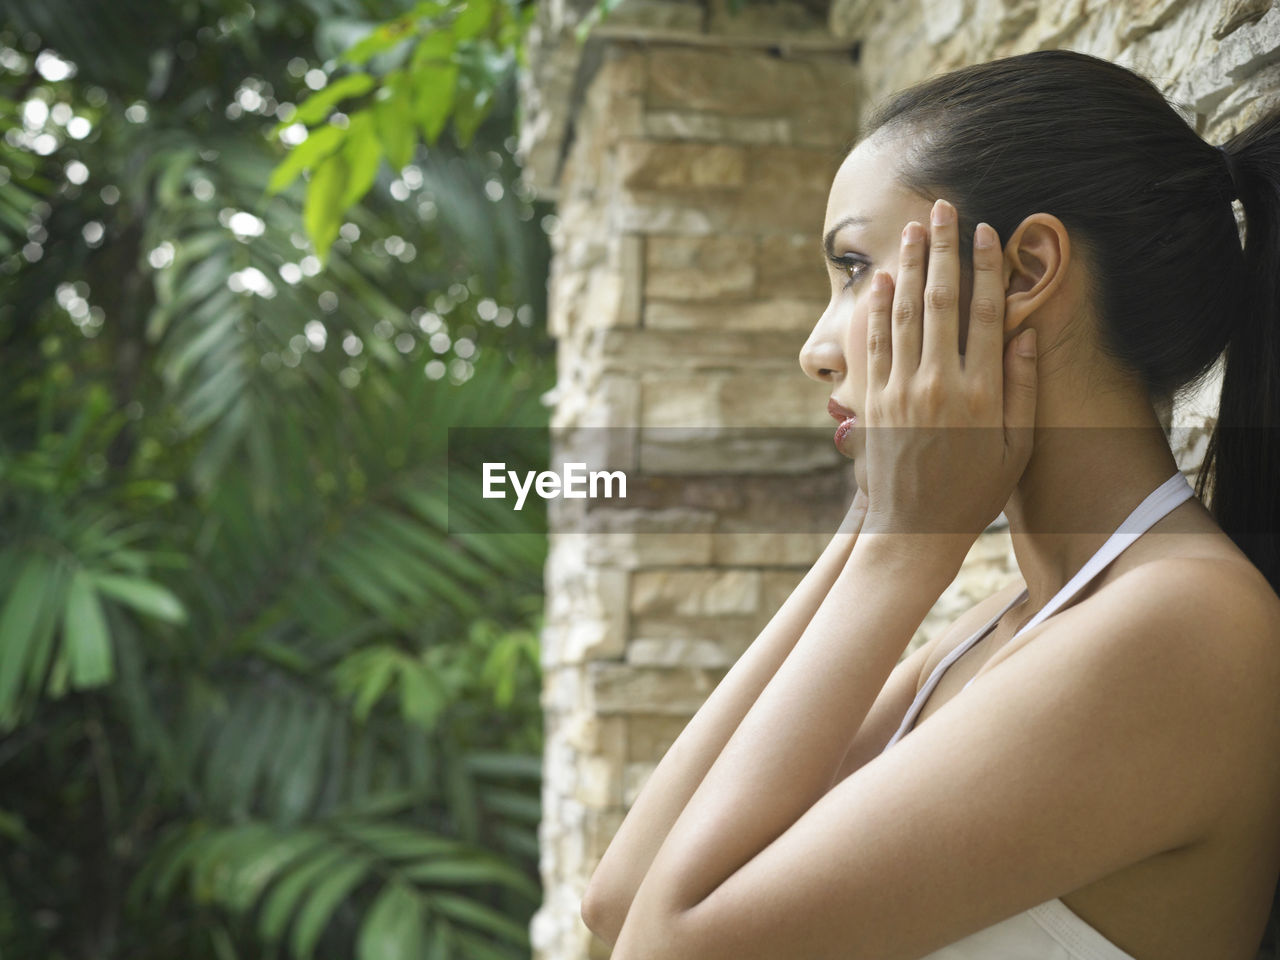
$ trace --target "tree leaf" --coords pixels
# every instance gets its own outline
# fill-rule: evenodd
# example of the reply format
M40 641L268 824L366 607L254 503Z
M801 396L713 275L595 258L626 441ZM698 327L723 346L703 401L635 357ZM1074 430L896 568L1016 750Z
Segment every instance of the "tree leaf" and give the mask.
M491 907L469 898L449 893L430 893L426 898L432 910L481 930L491 933L516 945L529 945L529 933L525 926L517 923L507 916Z
M366 110L352 116L345 145L343 149L348 169L348 179L339 204L339 220L348 208L365 196L374 181L382 159L383 145L378 135L373 112Z
M423 949L423 917L421 899L406 885L392 882L385 887L365 916L359 932L356 952L358 960L419 960Z
M467 0L460 13L452 24L452 32L458 40L470 40L484 33L492 20L493 12L493 5L492 0Z
M289 186L303 170L311 168L330 155L341 146L345 139L347 130L336 125L331 124L311 130L304 141L293 148L280 164L273 171L266 189L266 194L273 195Z
M304 209L304 225L320 260L324 262L340 227L342 213L341 200L345 194L349 173L349 165L344 153L340 152L326 157L316 169L308 186Z
M400 871L407 878L419 883L449 886L473 884L497 884L522 893L536 901L542 893L539 885L515 867L493 860L481 857L425 860L404 868Z
M295 960L309 960L322 932L328 924L336 907L356 886L368 872L369 864L365 859L357 858L337 867L314 887L305 905L299 910L292 929L291 946Z
M424 138L430 146L435 144L449 116L455 109L455 94L459 72L457 64L425 64L414 71L414 113Z
M394 170L399 171L411 162L417 139L417 131L415 126L413 104L407 77L403 71L398 71L388 77L385 84L391 94L376 103L373 109L378 134L389 162Z
M379 650L377 656L371 659L366 668L353 709L353 715L361 722L366 721L373 706L389 686L399 659L394 651Z
M346 50L338 59L338 63L362 64L378 54L388 51L412 39L412 15L404 15L382 24Z
M249 910L258 899L267 886L280 872L303 856L318 849L326 840L325 835L316 830L304 829L273 838L271 842L261 845L254 851L236 863L226 882L225 901L232 910L242 912Z
M334 843L307 854L280 878L268 894L259 918L259 930L264 939L274 943L280 940L299 902L309 888L341 863L350 855L350 850L344 846Z
M345 99L363 95L371 90L375 84L374 78L367 73L357 72L345 76L331 83L311 96L298 107L296 113L284 124L301 123L310 125L318 123L326 119L337 104Z
M475 134L488 112L493 91L491 87L477 83L474 79L463 73L455 99L453 121L455 131L459 144L465 147L469 146Z
M106 684L115 676L110 632L91 576L82 569L76 571L69 585L63 621L63 646L69 665L71 686L77 690Z
M23 679L30 661L42 653L38 648L50 638L41 636L40 624L42 608L49 601L46 595L52 585L52 563L41 554L33 554L27 558L13 584L0 615L0 726L6 718L12 717L23 689Z
M425 730L433 729L440 714L446 708L448 699L447 690L430 668L419 661L403 656L399 664L401 709L405 721L419 726Z
M176 624L184 624L187 619L187 613L180 599L168 589L153 581L142 578L115 574L92 573L93 585L101 592L147 616Z

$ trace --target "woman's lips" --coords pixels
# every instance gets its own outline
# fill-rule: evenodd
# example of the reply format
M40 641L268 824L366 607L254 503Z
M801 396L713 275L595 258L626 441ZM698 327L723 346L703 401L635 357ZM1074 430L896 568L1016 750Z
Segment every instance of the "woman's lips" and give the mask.
M828 400L827 408L830 415L837 420L843 420L856 415L853 411L840 404L833 397Z
M836 429L833 438L835 446L843 451L842 444L845 439L856 423L856 415L843 419L840 424Z
M835 432L833 439L836 446L839 450L843 441L856 423L857 418L855 413L837 402L834 398L830 398L827 407L831 416L840 422Z

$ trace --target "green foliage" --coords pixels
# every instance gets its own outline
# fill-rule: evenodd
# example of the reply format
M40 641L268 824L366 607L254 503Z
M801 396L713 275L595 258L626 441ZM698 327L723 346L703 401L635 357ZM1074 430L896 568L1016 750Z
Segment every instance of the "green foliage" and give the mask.
M271 193L284 189L306 170L310 175L307 194L307 233L323 261L336 235L336 224L366 192L384 155L394 171L406 166L419 140L434 147L451 119L455 143L462 147L469 145L495 104L495 97L523 59L521 45L537 7L521 0L426 0L388 21L358 25L341 39L333 70L347 71L326 83L272 130L276 137L298 124L306 128L305 137L277 166L267 188ZM599 0L576 27L578 43L622 0ZM746 0L730 0L730 9L736 13Z
M545 426L553 356L541 330L548 246L512 158L513 77L502 69L526 12L507 6L400 6L387 0L194 0L165 7L129 0L92 10L61 0L19 0L0 32L0 326L7 373L0 404L0 781L12 786L0 796L0 956L109 960L528 956L527 924L536 906L541 738L537 641L546 543L530 516L493 512L479 485L445 485L467 452L450 446L450 426ZM273 136L313 69L341 73L296 108L314 131L288 155ZM516 459L544 457L545 430L510 431ZM453 37L447 61L420 55L433 24ZM482 533L450 533L449 516L488 519ZM435 96L447 86L453 107L441 116ZM323 263L307 235L329 238Z
M509 80L516 61L516 50L535 7L512 0L427 0L398 16L350 36L352 42L336 57L335 68L349 71L328 81L279 123L272 133L279 135L302 124L306 137L278 166L267 187L272 193L284 189L305 170L311 171L306 200L306 228L320 259L326 258L344 214L369 190L384 155L396 171L406 165L420 137L433 147L451 118L456 144L467 148L493 107L495 91Z

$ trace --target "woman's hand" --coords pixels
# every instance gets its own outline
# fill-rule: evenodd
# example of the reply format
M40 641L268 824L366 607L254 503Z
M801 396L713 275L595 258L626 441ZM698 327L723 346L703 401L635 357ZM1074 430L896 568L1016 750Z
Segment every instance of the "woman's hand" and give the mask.
M974 288L964 357L959 354L959 290L958 233L954 206L940 199L933 206L930 249L926 258L923 226L913 221L904 230L897 282L880 269L872 278L867 332L866 467L868 506L861 532L877 534L944 534L945 539L911 540L912 549L962 549L961 560L978 535L1004 508L1031 455L1037 382L1034 330L1025 331L1006 347L1003 337L1004 303L1001 248L993 228L979 223L974 241ZM1015 348L1025 345L1032 355L1024 355Z

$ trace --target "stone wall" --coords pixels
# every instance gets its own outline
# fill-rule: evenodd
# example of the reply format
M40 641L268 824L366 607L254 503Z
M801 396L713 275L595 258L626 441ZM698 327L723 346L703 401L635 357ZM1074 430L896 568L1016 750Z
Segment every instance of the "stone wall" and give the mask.
M819 430L807 448L765 438L738 441L739 470L711 477L702 472L724 449L670 465L623 508L596 515L566 514L552 524L543 651L546 747L541 838L545 903L533 921L534 957L547 960L607 957L609 951L580 921L580 902L587 880L648 775L706 697L811 566L842 516L854 488L847 462L830 446L825 386L807 379L797 356L829 293L817 246L831 178L875 98L932 73L970 62L1046 46L1072 47L1116 59L1155 78L1213 143L1224 139L1271 102L1280 86L1280 11L1258 1L1077 0L1046 6L1018 0L836 1L830 12L811 3L761 4L735 19L720 4L627 0L580 46L571 33L587 8L546 3L535 32L521 145L532 186L558 203L549 299L550 334L558 341L559 382L549 398L558 439L602 428L706 427L724 432L758 423ZM999 523L983 535L904 653L916 648L965 609L1017 577L1007 534ZM609 436L611 463L641 478L656 460L633 429ZM1204 428L1178 434L1180 463L1191 476L1203 452ZM1176 427L1198 426L1213 412L1204 398L1189 398L1172 411Z

